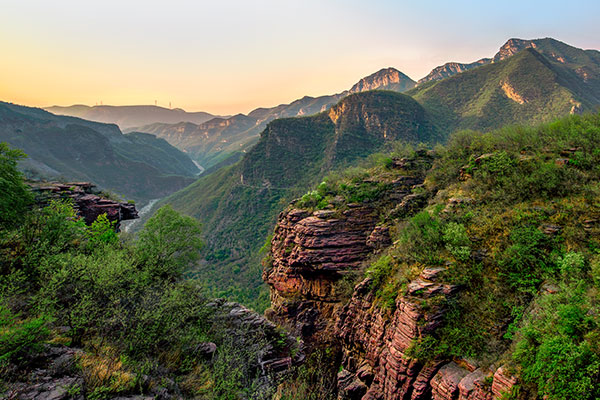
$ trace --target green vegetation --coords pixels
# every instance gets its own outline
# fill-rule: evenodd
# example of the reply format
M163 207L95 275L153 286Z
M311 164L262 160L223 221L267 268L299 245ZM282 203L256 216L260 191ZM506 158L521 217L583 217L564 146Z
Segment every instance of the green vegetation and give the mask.
M574 64L554 62L533 49L526 49L505 60L476 68L440 81L433 81L420 85L407 93L418 101L447 128L449 133L457 129L478 129L485 130L496 129L507 124L519 124L532 125L551 121L556 118L566 115L573 110L595 110L598 104L596 81L585 84L574 78L577 69L583 66L592 70L598 70L597 61L591 60L585 51L570 47L571 51L586 59L580 64ZM549 56L554 52L549 50L545 54Z
M236 323L229 316L230 304L208 302L197 281L186 279L187 270L198 260L201 243L199 222L189 217L180 215L168 206L161 208L147 223L135 241L121 241L110 221L103 214L90 226L86 226L68 202L52 202L48 207L19 211L17 226L12 219L3 219L0 230L0 387L24 379L42 354L56 342L83 349L76 360L86 385L71 388L91 399L103 399L126 394L143 393L150 387L160 387L165 380L175 382L186 397L206 399L233 399L257 391L260 372L257 363L260 352L275 342L276 351L285 352L288 337L277 332ZM13 177L13 189L0 197L0 205L18 197L25 204L30 198L16 169L14 159L22 154L3 147L3 156L9 160L0 166L1 176ZM207 342L214 342L218 348L212 357L198 351Z
M10 149L6 143L0 142L0 188L1 192L0 201L0 227L13 226L20 220L32 198L23 181L22 174L16 169L18 160L24 157L24 153L18 150Z
M600 114L567 117L535 128L509 127L485 134L471 131L460 132L453 136L446 147L438 147L436 160L426 180L426 191L437 194L434 201L422 211L405 220L397 220L396 243L366 270L381 307L393 309L396 296L405 292L405 283L425 267L443 267L442 282L462 286L460 293L453 297L434 296L423 299L424 307L446 307L445 325L415 342L409 352L410 356L424 360L436 358L475 357L486 363L508 362L522 379L521 394L559 399L594 399L599 396L600 362L599 340L600 332L598 277L600 253L600 230L597 223L600 212L600 173L597 147L600 140Z

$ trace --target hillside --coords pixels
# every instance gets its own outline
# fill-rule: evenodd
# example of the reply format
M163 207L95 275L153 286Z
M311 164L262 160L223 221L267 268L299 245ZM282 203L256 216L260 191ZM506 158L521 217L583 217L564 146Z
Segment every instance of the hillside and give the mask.
M298 341L260 315L239 304L203 297L198 283L190 279L184 272L199 256L201 230L198 221L178 214L168 207L161 209L146 225L137 237L121 240L114 227L123 219L135 218L137 212L133 204L121 204L91 193L91 185L40 185L31 193L16 165L22 152L0 143L0 285L0 399L13 399L206 399L271 399L279 384L304 357Z
M308 117L276 120L270 123L261 135L259 142L236 164L200 178L196 183L160 202L170 204L176 209L200 220L206 233L206 263L198 275L216 290L214 294L232 296L256 306L264 306L264 296L256 303L261 290L260 269L257 254L283 205L315 183L327 172L365 157L398 140L415 143L436 140L438 132L428 115L415 101L399 93L373 91L349 96L326 112Z
M5 103L0 103L0 140L25 151L28 156L21 164L29 176L53 179L59 178L70 181L93 181L102 189L112 191L128 198L143 201L164 196L184 187L192 182L195 174L199 172L197 168L187 156L166 142L151 135L138 133L123 135L117 126L87 121L78 118L57 116L42 110Z
M435 68L425 77L418 81L419 85L430 81L441 80L479 66L502 61L515 55L526 48L532 48L544 56L551 62L568 68L573 73L581 79L597 93L600 88L598 85L598 77L600 73L600 52L596 50L583 50L551 38L528 40L513 38L507 41L492 58L484 58L472 63L461 63L451 62ZM598 103L598 95L595 95L595 102Z
M216 118L201 124L184 123L172 124L158 123L130 129L150 133L165 139L174 146L184 151L206 168L212 167L236 152L245 152L258 141L259 135L269 122L276 119L312 115L324 111L349 94L372 90L389 90L403 92L413 87L416 83L401 72L393 68L386 68L360 80L348 91L333 95L314 97L306 96L289 104L284 104L269 108L259 108L254 110L247 115L240 114L227 118Z
M282 390L282 397L329 400L374 399L494 400L505 399L597 399L600 395L600 257L600 249L598 147L600 143L600 113L583 116L572 116L537 127L514 126L486 133L466 131L452 135L447 146L428 152L411 152L368 169L332 177L281 212L265 260L264 278L271 288L272 307L265 315L301 336L309 349L306 363ZM372 188L366 201L357 202L355 195L365 187Z
M547 121L569 113L578 113L588 110L595 110L600 103L597 98L599 92L594 85L595 75L586 81L582 78L578 78L570 66L555 63L532 48L526 48L513 56L498 62L482 66L440 81L432 81L421 85L407 93L438 117L450 130L471 128L487 130L508 123L534 124Z
M45 108L45 110L57 115L73 116L92 121L116 124L123 130L134 127L146 125L154 123L170 123L189 122L200 124L217 116L204 112L190 112L177 108L173 109L150 105L128 106L121 106L99 105L93 106L77 105L63 107L61 106L53 106Z

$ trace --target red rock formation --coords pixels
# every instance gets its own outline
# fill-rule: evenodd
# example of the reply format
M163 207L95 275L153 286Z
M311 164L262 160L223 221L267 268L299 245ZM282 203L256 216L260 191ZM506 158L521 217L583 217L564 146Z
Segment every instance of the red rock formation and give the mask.
M359 268L366 257L373 249L367 245L367 239L375 227L377 219L373 209L367 206L356 206L340 212L328 211L309 212L293 209L281 215L272 240L272 267L265 269L263 278L272 287L271 296L272 309L268 314L270 318L280 323L291 325L307 339L315 333L328 327L336 311L340 306L338 283L344 275Z
M479 369L477 363L464 360L435 360L424 363L409 356L407 351L416 341L433 333L443 323L444 301L426 302L431 298L448 298L459 292L459 287L441 282L444 267L425 268L396 299L395 310L382 309L377 303L371 279L367 278L355 286L350 299L340 289L345 277L355 273L362 274L370 256L391 244L388 228L380 224L382 209L372 204L349 205L342 209L314 211L291 209L281 214L272 240L271 261L263 273L264 280L271 288L271 309L267 311L267 317L280 324L289 326L309 344L332 344L331 348L341 348L341 369L337 376L338 400L427 400L431 399L490 400L500 398L502 392L508 391L517 382L501 368L495 371ZM394 181L392 193L387 194L386 206L395 215L410 215L425 203L426 196L411 194L411 189L423 182L418 177L404 177ZM407 167L407 162L396 160L399 168Z
M58 200L71 199L73 202L73 206L78 213L85 221L89 225L96 220L99 215L106 214L110 221L115 223L117 230L121 221L134 219L138 218L138 214L134 204L124 203L108 199L97 194L93 190L95 186L88 182L61 183L51 182L33 183L28 183L36 195L37 202L41 205L47 204L52 200Z

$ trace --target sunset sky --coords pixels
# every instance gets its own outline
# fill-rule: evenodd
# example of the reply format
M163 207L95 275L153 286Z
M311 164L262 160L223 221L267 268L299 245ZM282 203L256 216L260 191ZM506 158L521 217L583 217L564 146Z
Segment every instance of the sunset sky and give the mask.
M588 0L572 3L561 1L414 1L294 0L147 1L110 0L96 1L0 0L0 100L35 106L83 104L153 104L156 99L160 105L222 114L245 113L257 107L287 103L305 95L315 96L342 92L363 77L383 67L394 66L417 81L433 68L448 61L468 62L493 55L509 37L534 38L550 36L578 47L600 49L600 1Z

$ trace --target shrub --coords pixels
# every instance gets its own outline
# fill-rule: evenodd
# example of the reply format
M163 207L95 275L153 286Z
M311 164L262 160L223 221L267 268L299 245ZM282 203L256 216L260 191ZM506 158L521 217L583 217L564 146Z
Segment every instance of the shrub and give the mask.
M392 257L388 255L383 255L373 263L367 271L368 276L372 279L371 287L372 289L379 288L389 277L393 271L394 265Z
M471 253L471 250L469 246L470 242L465 226L454 222L449 222L444 228L443 240L444 240L446 248L457 260L464 261L468 260Z
M552 263L548 256L547 252L549 245L549 239L541 231L536 228L530 227L520 227L514 229L509 236L512 243L502 254L499 261L499 265L501 268L501 274L506 280L510 287L519 291L534 294L538 286L542 281L545 273L551 272L553 268Z
M415 261L432 264L439 264L441 261L439 250L443 243L443 235L442 224L436 216L432 216L428 211L421 211L411 218L400 234L400 241L404 248L407 256Z
M92 224L88 230L89 236L89 240L88 244L92 249L99 245L104 244L114 244L118 242L118 237L115 231L115 221L112 222L108 219L106 214L100 214L97 218Z
M588 312L590 305L585 284L581 281L562 285L557 294L543 296L538 303L538 311L530 317L521 330L513 357L522 367L522 377L527 382L532 382L536 384L539 396L560 400L573 399L597 399L600 395L600 388L597 384L600 378L600 355L587 333L598 328L598 317Z
M49 332L46 326L47 319L43 317L23 320L19 320L7 307L0 305L0 365L10 362L19 364L25 361L30 356L41 350L41 345L48 336Z

